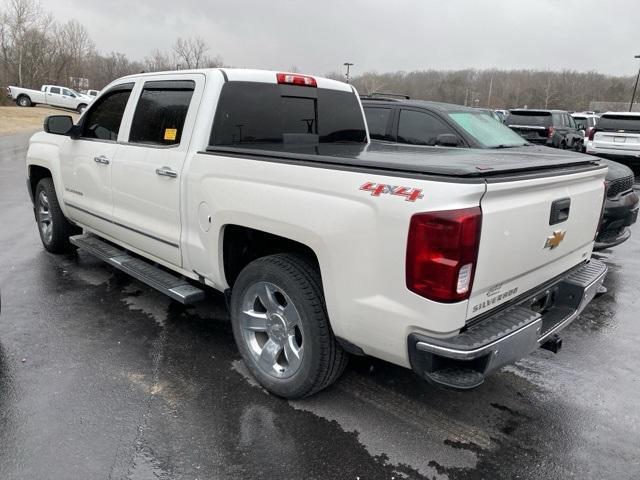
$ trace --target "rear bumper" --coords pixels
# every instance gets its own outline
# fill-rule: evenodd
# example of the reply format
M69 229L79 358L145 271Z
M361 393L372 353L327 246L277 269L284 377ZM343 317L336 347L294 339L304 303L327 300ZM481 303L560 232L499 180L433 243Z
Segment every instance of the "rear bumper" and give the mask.
M594 297L603 283L607 270L606 264L596 260L592 260L560 277L552 284L528 296L520 302L496 313L471 326L455 337L446 339L431 338L421 334L411 334L408 339L410 363L414 371L430 382L457 389L470 389L479 386L486 376L503 366L512 363L534 351L574 320Z
M621 162L621 163L634 164L640 163L640 150L626 150L618 149L596 148L591 143L587 145L586 153L603 158Z
M630 237L631 233L629 226L635 223L637 219L640 203L638 196L633 190L616 198L611 199L607 198L605 202L602 221L594 248L596 250L601 250L606 248L610 248L624 242Z

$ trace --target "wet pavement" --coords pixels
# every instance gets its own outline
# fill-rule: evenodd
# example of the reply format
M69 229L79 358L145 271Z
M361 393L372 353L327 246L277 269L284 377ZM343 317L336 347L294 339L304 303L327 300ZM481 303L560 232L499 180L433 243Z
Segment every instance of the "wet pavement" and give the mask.
M0 287L3 301L0 317L0 479L135 479L419 479L423 478L486 479L640 478L640 319L640 234L601 257L609 264L608 293L595 300L563 334L564 348L558 355L542 350L493 376L478 390L466 393L439 390L422 382L410 371L370 358L353 359L344 376L332 387L310 399L288 402L265 393L248 375L235 348L222 296L212 292L206 303L188 309L84 254L56 256L45 253L40 244L25 187L24 160L27 135L0 137Z

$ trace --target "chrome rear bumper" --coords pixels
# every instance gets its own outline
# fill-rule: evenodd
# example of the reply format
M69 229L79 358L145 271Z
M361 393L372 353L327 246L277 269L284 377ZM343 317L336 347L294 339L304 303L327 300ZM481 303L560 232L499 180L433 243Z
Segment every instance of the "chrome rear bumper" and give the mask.
M607 271L607 266L600 261L591 260L520 302L496 313L471 326L457 336L446 339L431 338L420 334L409 335L409 354L412 368L427 380L454 388L463 389L474 388L483 382L485 376L505 365L514 362L535 350L572 322L595 296L602 285ZM463 381L456 382L459 375Z

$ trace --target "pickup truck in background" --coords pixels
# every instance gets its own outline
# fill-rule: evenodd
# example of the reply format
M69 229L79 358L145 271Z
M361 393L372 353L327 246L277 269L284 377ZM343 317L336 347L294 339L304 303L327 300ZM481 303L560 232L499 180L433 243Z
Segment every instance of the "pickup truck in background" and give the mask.
M41 90L28 89L19 87L11 86L7 87L7 95L16 102L18 106L25 107L30 107L39 104L69 109L82 113L87 106L92 102L93 97L82 94L68 88L54 85L43 85Z
M370 143L362 107L355 89L341 82L307 75L243 69L206 69L134 75L116 80L91 104L76 126L68 115L48 117L44 130L31 138L26 161L27 182L42 243L50 253L63 253L75 245L185 304L202 301L206 287L221 290L227 296L235 342L250 372L268 390L287 399L311 395L334 382L344 369L349 354L370 355L410 368L430 382L458 390L478 387L488 374L542 346L556 351L561 346L557 333L577 317L600 289L608 267L591 257L604 194L605 168L586 155L578 158L507 152L496 159L493 151Z

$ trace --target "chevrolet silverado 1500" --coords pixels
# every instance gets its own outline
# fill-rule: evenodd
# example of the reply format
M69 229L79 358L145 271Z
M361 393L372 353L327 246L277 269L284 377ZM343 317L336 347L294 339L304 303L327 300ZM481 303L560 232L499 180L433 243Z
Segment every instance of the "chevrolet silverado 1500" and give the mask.
M542 346L558 345L553 336L578 315L601 287L607 266L590 258L601 213L606 169L588 157L547 157L520 152L495 156L492 151L370 143L361 105L354 88L341 82L304 75L240 69L209 69L134 75L112 82L74 125L69 116L51 116L45 122L44 131L32 136L27 156L27 182L41 239L48 252L61 253L76 245L185 304L201 301L207 286L227 293L235 341L249 370L264 387L278 395L291 398L309 395L331 384L343 371L349 353L371 355L415 370L422 377L437 384L460 389L477 388L488 374Z

